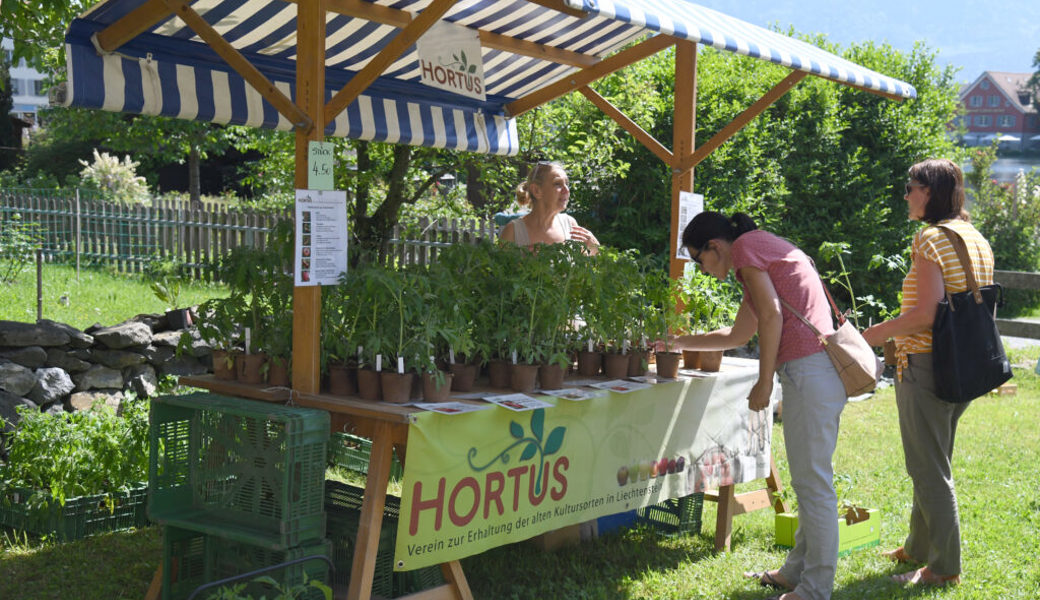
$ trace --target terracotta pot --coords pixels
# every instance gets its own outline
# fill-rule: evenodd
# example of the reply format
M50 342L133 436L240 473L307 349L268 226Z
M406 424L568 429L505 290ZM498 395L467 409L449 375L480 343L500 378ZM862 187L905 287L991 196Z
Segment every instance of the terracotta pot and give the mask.
M884 356L884 364L887 366L895 366L897 361L896 356L896 345L894 340L890 339L885 341L883 346Z
M252 354L242 354L236 358L237 374L238 380L243 383L254 384L260 384L264 383L264 374L262 368L267 359L267 354L260 352Z
M645 376L648 370L649 358L649 350L645 349L633 349L629 355L629 365L627 375L630 377L641 376Z
M679 352L656 352L657 375L661 377L673 379L677 377L679 368L680 361L682 354Z
M539 367L538 377L541 389L548 390L562 389L565 375L565 370L557 364L544 364Z
M700 369L700 360L701 352L693 350L682 350L683 368L690 369Z
M213 350L212 354L213 370L215 378L222 380L235 380L237 375L234 363L234 355L225 350Z
M700 356L700 370L708 372L716 372L720 370L723 355L723 351L701 351Z
M359 390L359 394L362 399L374 401L380 400L382 396L381 387L381 378L380 373L370 368L358 369L357 376L357 382Z
M289 358L270 358L268 362L268 384L272 386L277 386L288 387L291 383L289 368Z
M500 359L493 359L488 363L489 385L494 388L505 389L510 387L510 362Z
M328 368L329 393L338 396L352 396L358 394L357 371L356 367L348 367L346 364L338 363L336 364L330 364Z
M380 383L382 391L382 397L383 401L391 403L404 404L411 401L411 393L414 377L414 373L405 373L387 372L385 371L380 373Z
M578 374L582 376L589 377L599 375L602 367L603 359L603 354L598 351L594 351L590 352L586 350L578 352L577 367Z
M613 353L608 352L604 354L604 374L610 379L618 379L627 377L629 365L629 357L627 354Z
M449 400L454 378L453 374L440 371L443 376L441 383L438 386L436 373L426 372L422 372L422 397L427 402L444 402Z
M476 365L465 363L455 363L450 365L451 374L453 375L451 389L452 391L467 392L471 391L475 382L478 369Z
M510 389L516 392L527 393L533 391L536 386L539 367L538 364L510 364Z

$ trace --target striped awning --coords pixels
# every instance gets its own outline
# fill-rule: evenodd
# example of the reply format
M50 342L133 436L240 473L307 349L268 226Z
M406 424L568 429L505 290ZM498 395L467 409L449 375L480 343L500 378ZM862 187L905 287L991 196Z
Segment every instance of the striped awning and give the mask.
M681 0L459 0L442 19L480 32L487 100L471 99L421 84L417 53L413 44L326 127L326 135L498 154L513 154L519 150L516 127L506 106L597 62L647 35L664 34L767 60L833 80L900 97L915 97L912 86L861 67L812 46ZM143 30L112 51L102 51L95 36L134 11L164 6L162 0L105 0L73 21L66 35L68 77L65 105L286 130L295 126L178 17L170 16ZM195 0L188 5L287 97L295 101L296 2L281 0ZM394 39L402 26L431 4L431 0L341 0L329 3L326 24L326 92L329 99Z

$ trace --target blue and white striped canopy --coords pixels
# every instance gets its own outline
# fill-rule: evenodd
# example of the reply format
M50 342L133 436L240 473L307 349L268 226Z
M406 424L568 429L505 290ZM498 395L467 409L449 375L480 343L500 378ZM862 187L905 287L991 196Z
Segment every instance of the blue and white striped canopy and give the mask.
M901 97L915 97L913 86L858 66L812 46L682 0L550 0L537 3L526 0L459 0L442 19L480 32L487 99L479 101L422 85L414 44L326 128L326 135L498 154L515 154L519 149L515 122L505 110L506 104L537 91L647 35L666 34L781 64L826 78ZM287 130L293 125L176 16L169 16L113 51L101 52L92 37L139 7L157 0L106 0L74 20L66 35L68 77L66 105ZM196 0L189 5L284 94L294 100L296 64L296 2L283 0ZM331 97L398 34L401 19L423 11L432 0L351 0L330 3L326 24L326 97Z

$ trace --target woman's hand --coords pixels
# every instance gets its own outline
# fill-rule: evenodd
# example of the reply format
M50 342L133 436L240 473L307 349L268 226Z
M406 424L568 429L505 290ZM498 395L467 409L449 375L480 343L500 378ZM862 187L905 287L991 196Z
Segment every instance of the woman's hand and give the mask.
M760 378L753 387L748 397L748 406L750 410L757 412L769 407L773 389L773 383L772 379L762 379Z
M600 244L592 232L578 225L574 225L571 229L571 239L583 243L586 247L590 255L597 255Z

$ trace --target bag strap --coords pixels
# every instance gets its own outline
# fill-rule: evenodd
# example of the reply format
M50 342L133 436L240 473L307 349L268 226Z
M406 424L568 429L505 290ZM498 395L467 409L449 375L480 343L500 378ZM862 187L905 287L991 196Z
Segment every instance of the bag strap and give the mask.
M982 304L983 298L973 271L970 257L968 254L966 244L961 235L952 228L946 225L936 225L945 235L955 250L969 287L973 294L976 304Z
M798 311L796 310L788 303L784 299L778 295L778 298L784 307L785 307L808 327L816 336L818 340L822 345L826 346L827 342L826 337L809 321ZM826 291L826 286L823 287ZM831 300L832 304L833 306L833 300Z

